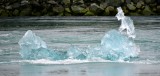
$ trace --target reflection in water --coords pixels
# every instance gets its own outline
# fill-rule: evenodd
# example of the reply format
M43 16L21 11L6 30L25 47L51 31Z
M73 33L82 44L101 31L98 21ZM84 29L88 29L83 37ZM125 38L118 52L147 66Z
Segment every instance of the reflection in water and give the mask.
M134 64L130 64L116 63L86 63L82 64L66 65L43 65L27 64L21 65L20 74L20 76L135 76L136 74L134 69L136 68ZM99 66L100 65L102 66Z

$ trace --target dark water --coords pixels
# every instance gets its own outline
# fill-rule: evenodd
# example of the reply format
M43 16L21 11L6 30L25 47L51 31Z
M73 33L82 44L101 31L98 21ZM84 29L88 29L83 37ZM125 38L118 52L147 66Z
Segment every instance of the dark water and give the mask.
M160 17L158 16L156 17L131 17L134 22L137 36L135 40L136 44L140 47L141 51L139 57L134 59L130 62L104 62L100 60L94 60L94 62L78 61L73 60L63 61L49 61L45 60L35 61L24 61L19 54L20 49L18 43L19 40L24 34L27 30L31 30L36 33L36 35L40 36L47 44L49 48L55 49L62 50L68 49L69 46L73 45L84 48L89 46L93 47L100 44L100 41L106 32L112 29L118 29L120 24L115 17L36 17L2 18L0 20L0 76L160 76Z

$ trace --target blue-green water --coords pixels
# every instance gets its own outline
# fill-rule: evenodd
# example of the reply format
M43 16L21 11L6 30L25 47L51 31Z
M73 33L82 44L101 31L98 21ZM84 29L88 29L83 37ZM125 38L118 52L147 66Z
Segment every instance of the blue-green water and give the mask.
M110 30L119 28L120 22L119 23L115 17L25 17L21 18L0 18L0 26L6 26L4 27L0 27L0 76L57 76L112 76L159 76L160 74L160 47L160 17L131 17L134 21L136 32L136 36L135 43L139 46L141 51L138 57L133 59L129 62L115 62L107 61L99 59L91 60L69 60L59 61L39 60L23 60L19 53L20 48L19 47L18 42L27 30L31 30L36 33L36 35L40 36L47 44L49 48L56 50L61 50L68 49L72 45L79 46L77 47L82 48L93 47L99 45L103 36L104 36L106 32Z

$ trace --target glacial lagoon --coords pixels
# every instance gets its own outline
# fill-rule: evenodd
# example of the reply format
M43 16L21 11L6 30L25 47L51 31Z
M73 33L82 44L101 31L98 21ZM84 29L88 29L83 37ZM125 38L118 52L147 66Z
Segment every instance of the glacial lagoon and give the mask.
M45 42L48 48L57 51L62 51L64 52L73 48L69 47L77 48L80 50L97 47L101 45L101 41L105 34L114 29L117 30L120 26L121 22L116 19L116 17L93 17L16 17L0 18L0 24L1 28L0 29L0 76L98 76L154 76L160 76L160 50L160 38L160 17L156 16L143 17L136 17L134 16L130 18L134 21L136 38L134 38L134 42L140 49L138 56L125 61L117 60L114 61L105 59L98 58L88 59L75 59L53 60L43 59L31 60L23 59L20 54L20 47L18 44L19 40L23 37L27 30L31 30Z

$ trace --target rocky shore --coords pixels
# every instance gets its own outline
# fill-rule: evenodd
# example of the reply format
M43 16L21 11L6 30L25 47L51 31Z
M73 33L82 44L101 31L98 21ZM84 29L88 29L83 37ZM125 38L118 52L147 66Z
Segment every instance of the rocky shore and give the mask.
M160 0L0 0L0 16L111 16L116 14L117 12L116 8L120 6L121 6L125 13L125 15L140 16L160 15Z

